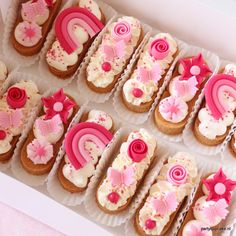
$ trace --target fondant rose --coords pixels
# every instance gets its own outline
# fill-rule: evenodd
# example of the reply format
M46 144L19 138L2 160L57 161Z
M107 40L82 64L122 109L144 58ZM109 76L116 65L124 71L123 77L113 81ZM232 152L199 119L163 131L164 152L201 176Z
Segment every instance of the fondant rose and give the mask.
M136 162L140 162L145 158L148 151L148 147L146 143L143 140L139 139L134 139L130 144L128 148L128 154L133 161Z
M175 185L180 185L186 183L187 176L187 172L184 166L180 165L175 165L173 166L168 170L167 175L167 180L171 183Z
M168 42L164 39L157 39L153 41L150 46L149 51L150 55L154 57L157 60L161 60L163 59L168 55L169 51L169 46Z
M24 89L21 89L17 87L12 87L8 90L7 95L7 102L10 107L14 109L18 108L22 108L26 103L27 99L27 95Z
M119 41L120 40L125 40L123 41L128 42L131 38L131 31L129 23L125 21L120 22L116 23L114 27L113 28L112 32L112 36L115 40Z

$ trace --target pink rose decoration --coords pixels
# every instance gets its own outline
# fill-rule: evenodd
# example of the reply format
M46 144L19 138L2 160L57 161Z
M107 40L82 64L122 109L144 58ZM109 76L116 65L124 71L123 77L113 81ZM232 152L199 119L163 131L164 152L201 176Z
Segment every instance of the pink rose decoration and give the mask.
M180 185L186 183L187 177L187 172L184 166L180 165L175 165L169 169L167 173L167 180L171 183L175 185Z
M123 41L128 42L131 38L131 31L130 24L128 22L124 21L116 23L114 27L113 28L112 32L112 36L116 41L125 40Z
M169 46L168 42L164 39L157 39L153 41L150 46L149 51L150 55L154 57L157 60L161 60L163 59L168 55L169 51Z
M27 99L27 95L24 89L21 89L17 87L12 87L8 90L7 95L7 102L10 107L14 109L18 108L22 108L26 103Z
M53 156L53 146L48 142L44 140L42 140L34 139L27 147L27 155L30 160L35 164L46 164Z
M134 139L130 144L128 148L128 154L133 161L136 162L140 162L145 158L148 151L148 147L146 143L143 140L139 139Z
M186 116L188 111L188 107L187 103L180 98L171 96L163 99L160 103L159 107L159 111L164 119L171 122L176 123L177 123L183 120Z

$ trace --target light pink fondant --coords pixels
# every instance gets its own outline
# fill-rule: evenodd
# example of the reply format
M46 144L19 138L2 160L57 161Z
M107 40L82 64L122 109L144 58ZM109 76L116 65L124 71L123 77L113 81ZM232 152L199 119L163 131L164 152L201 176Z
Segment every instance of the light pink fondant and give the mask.
M115 40L119 41L120 40L125 40L123 41L128 42L131 38L132 34L131 36L131 31L130 24L128 22L124 21L120 22L117 22L113 28L112 31L112 36Z

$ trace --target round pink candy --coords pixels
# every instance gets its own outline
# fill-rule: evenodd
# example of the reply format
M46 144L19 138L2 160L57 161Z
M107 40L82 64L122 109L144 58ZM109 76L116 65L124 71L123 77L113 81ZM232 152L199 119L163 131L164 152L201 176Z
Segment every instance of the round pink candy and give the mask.
M195 65L190 68L190 73L195 76L199 75L201 72L201 70L199 66Z
M186 183L187 176L187 172L184 166L180 165L175 165L170 168L169 169L167 173L167 180L171 183L175 185L180 185Z
M137 98L138 98L142 97L143 93L143 91L142 90L138 88L134 88L132 92L133 96Z
M102 67L103 71L108 72L111 70L111 64L108 62L104 62L102 65Z
M226 190L226 186L222 183L217 183L214 187L215 192L219 195L223 195L224 194Z
M117 204L118 201L120 197L118 193L114 192L113 192L109 194L107 198L108 198L108 200L112 203Z
M6 132L4 130L0 130L0 140L4 140L6 137Z
M59 102L56 102L53 106L53 110L57 112L61 112L63 109L63 103Z
M146 229L152 230L153 229L156 227L156 222L150 219L148 219L147 221L146 219L145 225Z

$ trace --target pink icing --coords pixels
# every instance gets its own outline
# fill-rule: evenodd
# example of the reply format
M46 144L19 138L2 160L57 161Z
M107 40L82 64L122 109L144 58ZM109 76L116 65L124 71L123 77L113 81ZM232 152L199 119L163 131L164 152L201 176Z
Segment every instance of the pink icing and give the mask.
M61 129L62 121L59 115L57 114L52 118L48 120L44 120L40 119L40 118L35 121L36 128L39 129L40 133L44 136L48 136L49 134L58 133Z
M180 185L186 183L187 177L187 172L184 166L180 165L175 165L173 166L168 170L167 175L167 180L171 183L175 185Z
M107 196L109 197L107 197L110 202L114 204L118 204L117 203L120 197L118 193L114 192L111 193Z
M46 113L45 118L47 120L52 118L56 115L59 114L61 119L64 123L67 123L69 112L72 108L76 106L75 102L72 100L66 97L66 96L64 93L63 89L61 89L51 96L42 98L42 101L46 109Z
M27 155L30 160L35 164L46 164L53 156L53 146L48 142L44 140L42 140L34 139L27 147Z
M125 49L126 45L124 41L125 40L122 40L118 42L114 45L116 46L112 46L104 44L102 50L103 48L103 52L105 55L105 60L109 61L113 61L116 57L121 58L123 58L125 54Z
M207 83L205 87L205 96L206 102L211 112L213 117L218 120L218 119L222 118L222 117L229 109L225 103L219 98L221 98L220 94L224 92L228 92L235 100L236 98L236 80L233 76L225 74L220 74L213 76Z
M153 229L156 227L156 222L154 220L148 219L145 221L145 225L146 229L152 230Z
M206 187L209 192L207 199L207 201L213 200L211 201L217 201L221 199L225 199L228 204L230 203L231 199L232 192L236 186L236 181L230 180L232 179L227 179L227 178L222 169L221 167L218 172L217 171L213 177L213 178L203 180L202 182Z
M191 76L188 80L180 80L178 79L173 82L173 85L176 92L176 96L181 97L189 96L193 97L196 93L198 89L197 87L198 83L195 76Z
M104 62L102 65L102 67L103 71L108 72L111 70L111 64L108 62Z
M113 137L113 135L106 129L102 126L98 124L90 122L84 122L76 125L67 133L65 140L65 147L66 153L71 163L75 168L75 169L79 169L83 167L91 160L91 156L90 155L85 148L85 142L87 141L91 141L93 142L100 147L103 148L110 142Z
M143 93L143 91L142 90L138 88L134 88L132 91L133 96L137 98L138 98L142 97Z
M4 140L6 137L6 132L4 130L0 130L0 140Z
M152 200L153 207L157 214L158 214L163 217L164 216L167 214L175 211L178 205L177 199L176 197L176 193L174 192L168 192L168 193L161 197L160 199L154 198Z
M27 20L27 21L31 22L35 22L36 17L40 15L44 15L47 8L47 4L45 0L39 0L35 1L32 1L34 2L29 1L25 3L22 4L22 11L25 16Z
M169 45L167 41L168 40L162 39L157 39L153 41L150 46L149 51L150 55L154 57L157 60L161 60L163 59L168 55L169 51Z
M7 92L7 97L6 99L9 106L14 109L19 108L23 108L26 103L27 99L27 95L25 90L17 87L11 87Z
M110 181L113 187L119 186L117 187L127 186L127 187L132 185L134 183L135 179L135 170L133 166L128 166L127 168L122 171L120 171L110 167L108 170L107 174L108 178Z
M138 69L138 75L137 79L142 82L144 83L148 83L150 81L154 81L156 83L160 80L161 76L161 69L159 64L155 64L151 70L146 69L148 68L140 67Z
M20 23L19 23L15 29L15 36L17 41L23 45L27 46L25 47L30 47L35 45L39 42L42 37L42 28L34 22L28 23L30 22L25 21Z
M74 34L73 27L75 25L79 25L85 29L87 31L91 38L95 36L98 33L104 28L104 26L100 20L94 15L91 12L84 8L72 7L71 7L62 11L58 16L55 21L55 32L56 36L60 43L60 44L65 51L69 54L73 53L76 50L80 47L80 44L76 38Z
M128 22L124 21L120 22L117 22L113 28L112 32L112 36L115 40L119 41L120 40L125 40L123 41L128 42L131 38L132 34L131 36L131 31L130 24Z
M225 199L220 199L214 204L204 208L203 211L204 216L209 220L210 224L214 224L216 218L218 217L222 219L225 219L229 211L227 209L228 205Z
M161 101L159 106L159 110L164 119L174 122L178 122L183 115L183 114L187 113L188 107L188 105L180 98L171 96L166 98L165 98Z
M141 162L146 156L148 151L148 147L146 143L141 139L134 139L129 145L128 150L128 154L131 159L135 162Z
M182 65L184 70L181 77L184 80L188 79L193 76L196 76L198 83L198 85L200 85L208 74L212 72L205 62L201 53L200 54L194 57L181 59L179 61L181 65Z
M191 223L191 221L186 224L186 225L190 225L188 230L185 230L184 228L183 235L184 236L207 236L209 235L208 231L201 230L203 229L201 228L205 228L208 226L206 225L200 221L192 221ZM193 223L193 222L197 222L198 223Z
M23 115L22 111L18 109L14 110L7 112L0 111L0 127L6 130L6 129L19 127L22 123Z

